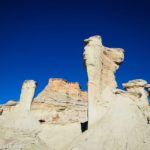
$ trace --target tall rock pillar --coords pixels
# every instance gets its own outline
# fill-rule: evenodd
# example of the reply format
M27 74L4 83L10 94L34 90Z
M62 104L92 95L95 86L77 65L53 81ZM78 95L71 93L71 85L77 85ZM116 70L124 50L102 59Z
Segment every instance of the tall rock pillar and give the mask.
M22 89L20 97L20 101L18 105L18 108L16 108L22 111L30 111L32 101L34 96L36 85L37 85L35 81L33 80L28 80L24 81L22 88Z
M86 45L84 48L84 60L87 72L88 78L88 126L89 128L95 124L98 120L99 115L98 117L97 111L98 101L102 100L101 99L101 77L102 63L102 59L103 51L104 47L102 45L102 41L100 36L93 36L85 40L84 41Z

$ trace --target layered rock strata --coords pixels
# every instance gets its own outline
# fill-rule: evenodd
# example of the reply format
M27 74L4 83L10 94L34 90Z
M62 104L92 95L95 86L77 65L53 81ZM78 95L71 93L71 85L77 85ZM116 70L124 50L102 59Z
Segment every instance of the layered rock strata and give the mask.
M34 100L32 104L32 112L40 119L38 120L42 120L46 122L57 124L61 124L77 122L86 122L87 120L87 93L83 91L81 91L80 86L78 83L70 83L65 80L56 78L58 79L49 79L48 85L45 88Z

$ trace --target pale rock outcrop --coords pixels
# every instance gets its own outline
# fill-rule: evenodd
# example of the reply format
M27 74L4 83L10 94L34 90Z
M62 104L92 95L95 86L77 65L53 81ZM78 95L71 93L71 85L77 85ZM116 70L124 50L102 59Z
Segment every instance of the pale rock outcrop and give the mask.
M11 149L18 150L32 150L39 150L43 149L48 150L48 149L44 142L38 137L38 133L40 132L40 124L37 118L31 114L30 110L31 102L32 102L36 85L36 82L32 80L28 80L23 83L22 91L21 92L20 101L18 105L15 104L18 104L14 101L9 101L4 105L2 106L3 110L3 111L8 112L3 114L0 117L0 149L4 149L13 150Z
M38 120L42 123L46 123L61 124L78 122L78 123L87 121L87 92L81 90L80 86L77 82L75 83L70 83L63 79L56 78L52 79L49 79L48 85L45 88L39 95L32 100L32 98L28 101L29 103L28 104L32 101L31 110L32 114L37 117ZM5 104L0 106L1 111L2 109L2 114L6 114L13 110L17 111L20 110L20 102L12 101L13 100L9 101ZM36 87L31 85L31 90L33 90L32 86L33 87ZM31 106L27 105L29 106L28 109ZM33 92L32 95L34 95ZM36 84L31 84L34 85Z
M22 91L21 92L19 104L17 105L15 109L21 111L30 111L31 107L31 104L34 96L36 85L37 87L37 83L33 80L27 80L25 81L24 82L22 87Z
M124 58L124 50L120 48L112 48L104 47L102 61L102 66L101 81L102 79L101 85L103 90L108 87L114 89L118 86L117 85L115 77L116 70L118 69L120 64L123 62Z
M0 106L0 115L8 113L12 110L14 110L17 104L17 101L15 100L9 100L8 102Z
M70 104L69 108L77 112L75 115L70 113L66 111L66 117L70 115L70 119L71 119L71 115L72 116L77 118L72 118L77 120L68 120L62 117L62 120L57 122L58 117L53 118L53 122L47 122L45 121L42 125L43 120L36 117L37 113L33 111L29 111L29 109L24 109L24 111L20 111L20 106L5 105L2 107L6 107L10 108L13 107L13 109L10 109L0 117L0 143L4 148L8 148L10 150L14 149L15 150L41 150L41 149L48 150L52 149L59 150L71 143L74 138L78 137L81 133L81 126L79 122L79 117L78 110L80 113L80 101L87 103L86 93L80 90L79 84L75 83L68 83L67 81L60 79L51 79L49 87L51 92L55 92L57 97L62 98L61 94L66 96L72 98ZM45 99L50 103L45 103L45 107L43 109L47 108L47 117L51 117L52 112L51 107L57 111L58 109L58 114L60 111L64 111L64 107L60 104L67 106L67 101L69 102L70 99L65 99L66 101L63 101L63 99L58 99L56 103L54 101L51 105L51 101L48 101L50 99ZM42 110L43 105L43 99L37 99L36 103L33 102L32 105L37 109ZM33 97L27 97L21 93L21 97L23 96L28 102L33 100L30 99ZM79 106L79 111L77 108L73 108L77 102ZM21 103L23 108L23 105L30 106L25 103ZM85 107L85 115L87 111L87 106L83 106ZM29 90L34 87L29 85ZM32 89L29 93L27 92L26 94L31 94ZM44 116L41 110L40 115ZM62 103L59 103L59 100L62 100ZM57 123L57 125L53 125L53 123ZM78 123L72 123L76 121ZM30 85L35 85L34 83ZM78 99L76 98L78 94ZM61 105L57 107L58 104ZM49 108L51 110L48 112ZM53 96L51 99L55 97ZM36 104L40 104L38 106ZM53 104L57 104L56 106ZM81 105L82 108L82 102ZM19 105L20 101L18 104ZM60 97L59 96L60 93Z
M102 40L100 36L94 36L85 40L86 45L84 49L84 60L87 71L88 77L88 116L89 126L91 126L99 120L102 113L99 108L99 103L102 103L110 100L112 98L109 98L113 95L113 91L117 86L117 84L115 78L115 73L118 68L119 68L119 64L123 62L124 58L124 50L120 48L112 48L104 47L102 44Z
M121 94L125 93L125 91L120 89L114 89L113 94Z
M80 86L78 83L70 83L65 80L56 78L54 79L49 79L48 85L45 88L34 100L32 104L32 113L40 120L49 123L59 124L63 124L77 122L86 122L87 120L87 93L83 91L81 91Z
M150 128L147 124L145 117L144 111L140 108L137 101L143 104L143 100L147 101L147 93L143 90L147 82L139 80L128 84L123 84L127 91L115 89L116 85L115 82L110 82L110 81L114 81L114 76L110 76L112 77L107 78L109 82L106 86L111 87L111 88L107 88L104 89L105 84L101 85L103 88L101 92L101 97L104 102L99 105L99 109L102 110L105 106L105 112L102 117L97 113L99 117L96 124L91 128L80 136L80 137L76 139L68 149L69 150L92 150L90 149L99 150L107 150L111 149L116 150L149 150L150 144ZM148 103L144 103L145 106L148 106ZM123 59L119 60L120 63ZM101 78L101 79L103 83L103 78ZM121 55L120 59L123 56ZM123 54L123 50L121 53ZM116 71L117 65L115 69ZM111 80L109 81L109 79L113 79ZM112 88L113 90L109 90ZM104 67L101 68L105 69Z
M137 79L135 80L131 80L128 82L123 84L124 89L125 87L126 93L125 91L124 96L130 97L131 99L135 101L136 104L143 114L147 120L148 122L150 119L150 110L148 96L149 95L147 91L146 90L147 86L148 87L147 81L141 79Z
M150 127L145 119L145 118L140 110L137 106L135 101L134 101L128 97L118 94L114 96L114 97L107 108L107 112L103 117L94 127L94 128L90 129L84 133L73 142L68 149L69 150L92 150L90 149L99 150L149 150L150 146Z
M102 57L104 48L102 45L102 41L100 36L94 36L84 40L84 41L86 45L84 48L84 60L87 72L88 78L88 126L89 128L94 125L97 121L98 120L97 116L98 108L98 101L102 100L101 99L101 80L102 62Z
M16 100L10 100L4 104L0 106L1 114L0 112L1 115L4 114L8 113L12 110L14 110L17 104L18 104Z
M5 105L6 106L16 106L17 105L17 101L13 100L9 100Z
M145 89L145 88L147 84L148 83L144 80L140 79L135 79L137 80L132 80L127 83L124 83L123 86L125 88L126 92L126 94L132 98L132 99L137 100L138 100L144 103L144 101L147 105L148 101L148 97L147 99L148 94L146 90Z
M104 102L108 102L112 100L115 92L116 92L116 94L122 93L123 91L116 89L118 85L117 84L116 80L115 75L116 72L119 67L119 66L124 60L124 50L121 48L112 48L104 47L103 51L102 62L101 79L101 85L102 93L101 98ZM101 114L103 114L102 112Z

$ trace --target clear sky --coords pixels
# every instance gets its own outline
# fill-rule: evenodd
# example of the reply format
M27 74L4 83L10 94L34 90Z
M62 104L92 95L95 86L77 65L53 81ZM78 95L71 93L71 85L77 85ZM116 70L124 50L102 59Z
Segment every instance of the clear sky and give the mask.
M83 64L83 39L93 35L97 35L98 34L102 36L104 45L108 47L117 47L124 48L125 52L125 61L120 67L117 73L117 80L121 88L121 83L122 83L132 79L137 79L141 78L150 82L150 60L149 62L150 54L150 43L149 39L150 35L150 5L149 0L91 0L23 0L0 0L0 103L3 103L11 99L19 99L22 82L27 79L35 79L38 83L38 87L36 91L36 94L40 92L46 85L49 78L63 78L71 82L78 81L81 85L82 89L86 89L87 76Z

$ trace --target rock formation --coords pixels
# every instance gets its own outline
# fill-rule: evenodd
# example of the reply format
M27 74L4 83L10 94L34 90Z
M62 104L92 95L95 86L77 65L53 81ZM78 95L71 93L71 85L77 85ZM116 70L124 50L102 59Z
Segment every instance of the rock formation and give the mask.
M31 103L32 103L35 91L36 86L36 82L33 80L28 80L24 81L22 88L21 95L20 94L20 99L19 103L16 108L17 109L21 111L30 111L31 107Z
M90 38L83 41L87 44L86 45L84 49L84 59L87 71L88 77L88 126L90 127L97 122L98 118L97 111L98 113L98 107L97 109L98 101L102 100L101 99L101 77L102 63L102 59L103 51L104 47L102 46L101 37L99 36L90 37Z
M116 91L120 91L120 90L115 88L117 88L117 83L115 77L116 70L118 69L120 64L123 62L124 58L124 50L121 48L112 48L104 47L102 61L102 65L101 80L101 84L102 94L101 96L104 102L108 102L112 100L114 95L113 93ZM101 111L99 115L103 114L102 111L103 110L99 110Z
M148 94L145 89L145 88L147 84L148 83L144 80L138 79L136 80L132 80L127 83L124 83L123 86L125 88L126 92L127 95L128 93L128 97L129 95L132 99L141 101L142 102L146 102L144 103L148 104L148 97L147 99Z
M86 122L87 120L87 93L83 91L81 91L80 86L78 83L70 83L65 80L56 78L58 79L49 79L48 85L45 88L34 100L32 104L32 111L39 119L40 120L44 120L45 122L57 124L61 124L77 122Z
M49 79L48 84L42 92L38 94L38 96L34 98L34 94L36 86L36 82L32 80L25 81L23 85L19 102L12 100L8 101L6 104L0 105L0 149L17 150L92 150L90 149L99 150L150 150L150 109L148 101L148 97L150 94L150 85L143 79L133 80L123 84L125 90L117 89L117 84L115 80L115 73L124 58L124 50L119 48L109 48L102 45L102 41L100 36L94 36L85 40L86 45L84 49L84 60L88 76L88 94L86 91L82 91L78 83L70 83L65 80L56 78L57 79ZM89 128L84 132L87 127L87 120L89 123ZM87 116L87 111L88 113L88 119Z
M114 89L118 86L117 85L115 77L115 73L117 69L118 69L120 64L123 62L124 58L124 50L120 48L112 48L104 47L102 61L102 73L101 78L102 82L101 85L103 90L108 87Z
M11 149L9 150L15 149L13 150L22 149L26 150L29 149L36 150L47 149L47 147L44 142L40 139L38 134L40 130L40 124L36 117L31 114L30 109L34 94L36 85L36 82L32 80L28 80L23 83L20 99L20 101L18 104L14 101L10 101L6 103L7 104L1 106L2 112L2 114L0 118L0 149Z
M149 100L148 98L149 94L148 90L149 88L149 84L147 84L147 81L141 79L137 79L135 80L131 80L127 83L124 83L123 86L124 87L126 91L125 91L124 95L129 97L133 100L134 100L139 109L141 110L143 114L147 121L148 123L150 120L150 113Z
M112 48L104 47L102 44L102 40L100 36L94 36L87 39L85 41L86 45L84 49L84 57L85 65L87 70L88 78L88 117L89 127L96 123L100 118L100 116L102 112L98 111L100 110L99 105L100 102L106 101L107 97L107 95L109 100L111 95L112 97L112 90L116 88L117 84L115 78L115 73L118 68L119 68L119 64L124 60L124 50L120 48Z
M150 84L147 84L145 87L145 88L148 92L148 96L150 96Z

